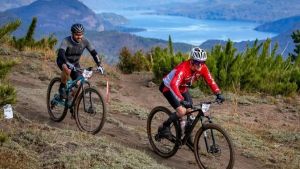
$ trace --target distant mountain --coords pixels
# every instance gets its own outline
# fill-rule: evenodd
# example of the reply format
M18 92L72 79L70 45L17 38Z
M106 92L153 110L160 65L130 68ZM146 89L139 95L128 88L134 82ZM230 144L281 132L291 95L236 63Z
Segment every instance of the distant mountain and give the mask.
M18 8L8 10L4 12L0 13L0 25L6 22L19 18L22 20L22 28L17 31L16 36L24 36L28 27L28 26L35 15L38 19L35 36L37 39L52 33L57 37L60 43L63 38L70 35L70 26L77 21L83 23L87 30L86 33L87 38L91 40L99 52L107 56L106 63L114 64L118 61L119 53L122 47L127 46L131 51L141 50L148 51L155 46L167 47L167 41L139 37L128 33L122 33L114 31L102 31L105 30L112 30L117 29L125 31L139 31L140 29L121 27L122 23L126 23L127 19L121 16L115 14L109 13L96 14L81 2L77 0L38 0L29 5ZM191 45L180 43L174 43L174 49L178 51L179 50L185 52L191 48Z
M77 0L38 0L28 5L24 6L18 8L10 9L4 12L0 12L0 26L10 21L17 19L21 19L22 23L21 28L14 34L17 36L23 36L29 25L33 17L38 17L36 37L54 32L69 30L72 24L78 22L83 24L87 30L97 31L110 30L114 30L126 32L131 32L142 31L142 29L130 28L122 27L122 25L129 21L125 17L112 13L103 13L97 14L81 2Z
M250 0L245 1L243 0L198 0L197 2L191 3L175 3L167 6L163 6L159 9L156 10L158 14L165 14L174 15L185 16L198 19L210 19L233 20L240 20L262 22L266 22L288 17L298 15L300 14L300 5L299 0Z
M98 11L104 11L122 9L129 9L127 8L136 9L144 9L151 8L174 3L186 2L186 0L170 0L166 1L160 0L143 0L145 1L137 0L92 0L79 0L84 3L92 9ZM189 3L199 1L197 0L188 0Z
M21 19L23 23L27 24L31 22L33 16L38 17L38 23L37 28L46 32L52 32L64 30L69 30L70 26L75 22L80 22L85 25L86 30L95 30L100 31L104 30L104 25L98 19L95 13L81 2L77 0L63 0L65 1L57 0L39 0L34 2L29 5L18 8L12 9L5 11L5 13L10 14Z
M281 33L278 35L272 38L271 39L271 47L273 48L276 42L279 45L277 50L277 54L282 54L285 59L287 57L289 53L293 53L293 51L295 47L295 45L292 38L291 39L292 32L298 29L300 29L300 23L296 24L292 27L292 28L285 32ZM214 46L217 44L225 45L227 41L219 40L209 40L199 45L203 48L209 50ZM240 52L244 51L246 49L247 45L252 46L254 43L254 41L244 41L242 42L235 42L234 45L238 50ZM263 42L265 40L260 40L259 43Z
M37 0L1 0L1 4L0 11L4 11L8 9L20 7L26 5L27 5Z
M94 32L87 32L87 33L86 37L91 40L93 44L95 44L96 47L99 52L104 54L106 57L107 55L106 59L105 59L107 63L114 64L118 62L119 54L120 50L125 46L133 52L139 50L143 50L144 52L149 51L154 47L157 46L163 47L167 47L168 43L167 41L149 38L145 38L130 34L126 33L112 31L108 31L98 32L92 31ZM192 45L183 43L174 43L173 46L175 51L188 52L192 47Z
M260 31L268 32L281 33L286 32L292 29L300 29L300 27L296 25L300 25L300 15L297 16L295 16L282 19L271 22L266 23L255 28L255 30Z

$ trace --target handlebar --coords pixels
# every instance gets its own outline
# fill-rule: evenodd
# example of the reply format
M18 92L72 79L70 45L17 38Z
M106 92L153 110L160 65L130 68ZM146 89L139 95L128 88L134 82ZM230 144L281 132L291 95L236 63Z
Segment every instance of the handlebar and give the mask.
M221 104L221 101L220 103L217 99L212 101L207 101L201 102L198 104L192 106L192 109L196 110L197 109L201 109L203 104L215 104L213 103Z
M103 73L103 74L98 71L97 68L94 67L80 68L75 67L74 70L75 71L77 71L83 73L84 71L85 70L89 71L98 72L102 75L106 75L106 73Z

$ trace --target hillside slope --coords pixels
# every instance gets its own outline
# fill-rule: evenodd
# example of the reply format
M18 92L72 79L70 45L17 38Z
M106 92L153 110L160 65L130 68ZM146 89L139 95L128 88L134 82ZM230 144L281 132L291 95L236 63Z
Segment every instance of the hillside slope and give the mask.
M18 52L10 49L2 48L0 52L0 58L7 57L18 57L22 63L14 68L9 79L16 88L18 97L17 105L13 105L14 109L21 116L10 121L1 120L0 126L8 135L9 140L0 147L1 154L6 154L0 162L6 162L11 165L16 164L9 160L17 158L20 168L51 168L64 166L68 168L75 165L81 168L101 167L116 168L160 168L169 167L181 169L190 168L198 168L192 152L184 146L172 158L164 159L155 154L150 147L146 132L146 121L148 114L153 107L160 105L168 105L166 101L156 87L145 87L152 78L152 73L135 73L131 75L124 75L119 73L113 68L106 65L105 68L110 75L108 80L111 86L111 101L108 108L107 120L102 130L95 136L87 135L79 132L74 120L68 114L64 121L57 123L50 121L46 106L46 94L47 86L51 78L60 75L54 60L46 60L51 57L35 51ZM235 169L283 168L287 167L293 169L300 168L297 160L300 155L297 151L299 147L300 131L299 125L300 96L291 99L251 96L239 96L225 92L227 101L221 105L213 106L211 112L214 117L214 121L223 126L231 134L236 150L236 158ZM91 82L103 93L105 92L105 79L95 75ZM209 98L200 95L194 102ZM91 65L91 61L82 60L84 65Z
M296 16L294 16L286 18L285 18L271 22L266 23L259 26L255 28L255 30L260 31L268 32L281 33L287 32L287 31L300 29L300 15Z

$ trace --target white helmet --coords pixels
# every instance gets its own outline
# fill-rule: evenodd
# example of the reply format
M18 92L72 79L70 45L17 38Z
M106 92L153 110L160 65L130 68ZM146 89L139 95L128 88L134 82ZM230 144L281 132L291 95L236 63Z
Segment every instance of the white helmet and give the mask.
M202 49L198 47L194 47L194 49L193 47L190 53L190 57L193 61L194 60L201 62L205 62L207 60L207 56L206 52Z

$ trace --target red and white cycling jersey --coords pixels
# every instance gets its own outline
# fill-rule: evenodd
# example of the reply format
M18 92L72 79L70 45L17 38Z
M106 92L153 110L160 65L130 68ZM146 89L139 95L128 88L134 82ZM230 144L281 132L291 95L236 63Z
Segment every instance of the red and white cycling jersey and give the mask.
M211 75L206 64L202 63L199 71L192 72L191 67L191 61L187 60L178 65L167 75L163 78L163 81L165 86L163 90L163 92L169 91L170 90L179 101L185 100L184 99L184 98L181 93L182 93L186 92L188 88L187 85L191 85L194 81L196 81L201 77L203 77L206 82L214 93L217 93L221 91Z

